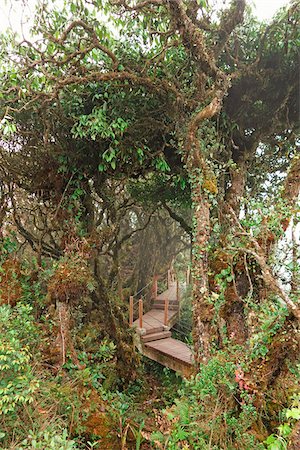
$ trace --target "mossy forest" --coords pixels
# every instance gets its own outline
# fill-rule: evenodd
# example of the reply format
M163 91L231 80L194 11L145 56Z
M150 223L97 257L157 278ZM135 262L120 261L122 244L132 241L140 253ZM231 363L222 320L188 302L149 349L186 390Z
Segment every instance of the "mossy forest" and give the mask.
M300 1L285 1L268 19L258 17L250 0L0 0L1 14L5 11L10 22L0 29L0 450L27 450L300 450L300 142L299 87Z

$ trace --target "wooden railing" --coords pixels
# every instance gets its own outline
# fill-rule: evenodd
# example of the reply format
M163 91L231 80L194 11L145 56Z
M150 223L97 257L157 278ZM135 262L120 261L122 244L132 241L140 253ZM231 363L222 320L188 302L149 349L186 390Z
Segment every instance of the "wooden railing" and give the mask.
M129 303L129 325L132 326L134 321L134 309L135 305L138 305L138 318L139 328L142 329L143 327L143 318L144 310L143 297L139 298L134 304L134 296L130 296ZM174 271L170 268L167 272L167 288L171 288L170 287L172 283L176 282L176 299L178 302L178 308L180 301L180 291L179 282L175 275ZM158 279L161 278L157 275L154 275L152 285L152 298L155 302L158 296ZM170 299L166 298L164 302L164 325L167 326L168 324ZM188 285L190 282L190 270L188 267L186 274L186 284Z
M143 308L144 310L143 303L143 298L140 298L137 303L138 305L138 314L139 324L139 328L143 328ZM129 326L131 326L133 325L134 317L134 297L132 296L130 296L129 309Z

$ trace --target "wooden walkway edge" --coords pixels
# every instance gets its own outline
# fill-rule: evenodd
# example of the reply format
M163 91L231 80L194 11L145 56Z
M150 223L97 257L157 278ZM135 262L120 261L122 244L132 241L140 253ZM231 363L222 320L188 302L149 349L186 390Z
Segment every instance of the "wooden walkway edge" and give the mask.
M152 309L144 314L141 308L142 302L139 303L139 316L137 320L131 321L130 325L136 328L136 343L137 347L143 355L179 373L185 377L189 377L193 372L193 357L191 348L183 342L172 338L170 329L176 324L179 317L180 299L180 290L178 282L172 277L168 271L168 289L158 296L154 289L154 296ZM131 300L131 309L133 304Z

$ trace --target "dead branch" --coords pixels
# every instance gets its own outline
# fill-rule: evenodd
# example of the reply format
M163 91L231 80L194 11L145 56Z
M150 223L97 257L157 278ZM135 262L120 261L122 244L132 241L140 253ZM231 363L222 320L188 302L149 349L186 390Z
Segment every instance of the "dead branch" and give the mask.
M262 273L262 277L265 284L270 290L281 298L288 309L293 316L300 322L300 308L292 301L288 295L280 285L278 281L274 276L271 269L267 263L265 254L263 250L255 238L250 235L244 229L237 218L235 213L231 207L229 207L229 211L230 211L235 223L241 231L241 234L246 237L250 244L251 244L252 248L246 247L238 247L240 248L229 247L230 251L231 250L242 252L251 255L256 261L259 265L261 269Z
M180 216L174 211L170 208L166 202L162 201L162 205L168 212L171 218L178 222L183 229L187 234L191 236L192 234L192 229L184 219L184 218Z

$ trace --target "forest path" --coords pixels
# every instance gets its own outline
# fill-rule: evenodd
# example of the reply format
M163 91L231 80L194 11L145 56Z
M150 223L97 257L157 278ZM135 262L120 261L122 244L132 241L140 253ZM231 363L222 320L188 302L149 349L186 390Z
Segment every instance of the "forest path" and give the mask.
M178 281L168 275L168 289L157 296L157 286L154 290L152 308L144 314L141 299L138 319L132 322L132 326L136 328L137 336L137 346L142 354L177 372L186 377L190 376L193 372L193 357L191 348L185 343L171 337L171 330L178 320L180 311L180 287Z

